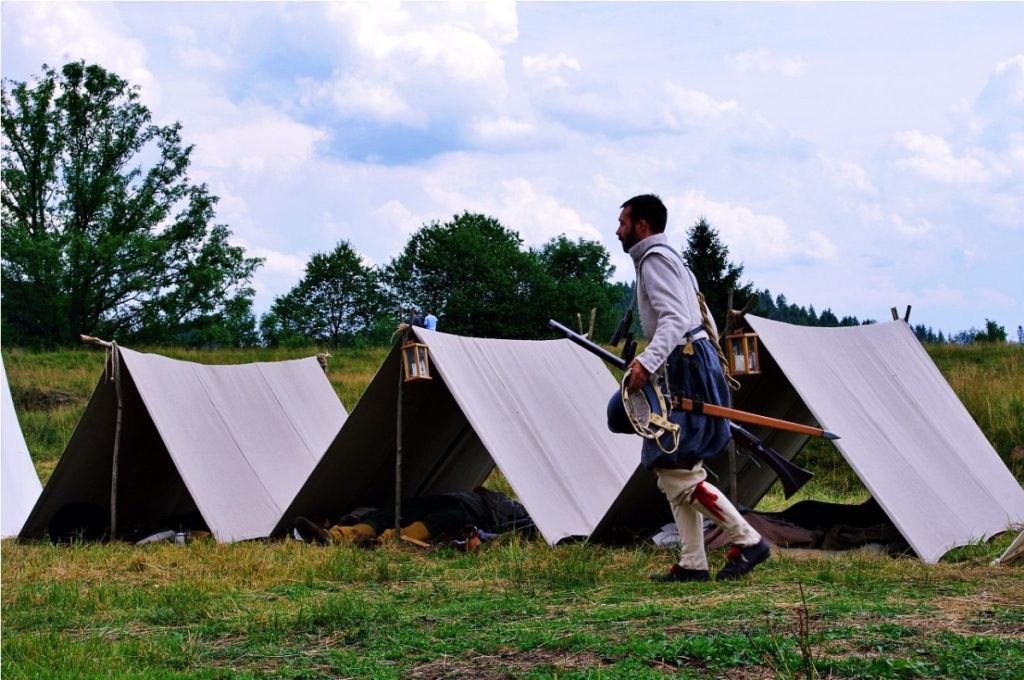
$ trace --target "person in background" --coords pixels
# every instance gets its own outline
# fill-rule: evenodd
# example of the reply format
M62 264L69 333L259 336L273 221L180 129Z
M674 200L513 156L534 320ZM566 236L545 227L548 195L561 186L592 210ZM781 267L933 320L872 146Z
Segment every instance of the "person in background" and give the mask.
M437 331L437 326L438 320L436 316L433 311L429 311L424 319L424 327L428 330Z

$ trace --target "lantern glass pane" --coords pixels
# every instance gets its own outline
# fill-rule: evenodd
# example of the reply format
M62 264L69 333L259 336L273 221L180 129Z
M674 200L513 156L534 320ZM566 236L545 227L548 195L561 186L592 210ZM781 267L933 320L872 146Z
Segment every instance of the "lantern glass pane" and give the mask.
M416 365L417 369L417 377L422 378L427 378L429 373L427 365L427 350L425 346L416 346L416 355L417 361Z
M417 364L416 359L416 351L415 346L408 346L403 349L403 360L405 367L405 373L406 379L413 379L416 375Z
M731 344L732 348L733 370L735 372L741 373L746 372L746 358L744 348L744 343L742 338L737 338L732 340Z

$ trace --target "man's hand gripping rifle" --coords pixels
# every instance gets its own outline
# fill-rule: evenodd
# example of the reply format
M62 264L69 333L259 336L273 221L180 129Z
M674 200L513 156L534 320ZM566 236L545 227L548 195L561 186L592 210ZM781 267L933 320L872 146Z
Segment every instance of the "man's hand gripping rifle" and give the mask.
M812 477L812 473L797 466L766 445L753 434L736 424L742 422L836 440L839 436L822 429L729 408L681 398L672 398L672 408L699 413L711 417L722 417L730 419L731 430L736 443L750 452L777 474L781 480L786 498L792 496ZM621 370L626 371L635 351L635 344L629 325L633 309L629 309L611 340L614 347L621 338L626 341L621 358L608 351L554 320L549 320L548 325L571 341Z

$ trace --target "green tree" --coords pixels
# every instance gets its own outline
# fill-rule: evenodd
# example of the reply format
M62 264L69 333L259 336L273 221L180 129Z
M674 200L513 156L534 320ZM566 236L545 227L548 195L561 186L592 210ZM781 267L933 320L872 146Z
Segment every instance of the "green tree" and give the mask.
M439 318L441 330L457 334L506 338L532 338L547 336L547 318L555 292L554 283L544 270L536 254L522 248L521 238L494 218L466 212L447 222L426 224L413 234L402 251L387 267L386 276L395 309L414 307L423 311L433 311Z
M2 288L4 339L17 342L68 343L82 332L120 340L170 340L231 335L231 323L246 319L237 313L253 295L248 283L261 261L228 244L229 229L213 222L216 199L204 185L192 184L187 175L192 147L182 144L179 124L152 124L150 111L140 102L138 88L98 66L73 61L58 72L44 65L41 78L31 82L4 81L2 100L3 159L2 164Z
M985 330L978 333L978 340L984 342L996 342L1005 343L1007 339L1007 333L1004 326L999 325L995 320L985 319Z
M596 339L606 341L614 331L622 312L619 304L623 297L623 290L609 281L616 268L610 262L610 255L602 243L581 239L572 242L563 234L551 240L535 251L543 269L557 288L557 294L548 310L548 315L573 327L577 312L583 319L584 326L588 325L591 308L597 310L594 333Z
M329 253L314 253L306 266L304 278L285 295L276 298L269 311L261 318L261 330L265 340L272 345L294 342L316 342L334 346L351 344L360 339L371 339L379 329L377 323L384 312L385 296L377 273L373 268L363 264L359 255L347 241L342 241Z
M724 331L724 323L728 306L728 296L730 291L734 291L733 308L738 309L742 308L753 294L753 283L740 284L743 268L742 264L735 264L730 261L728 248L721 240L716 229L702 217L689 230L683 255L688 267L696 277L708 306L720 330Z

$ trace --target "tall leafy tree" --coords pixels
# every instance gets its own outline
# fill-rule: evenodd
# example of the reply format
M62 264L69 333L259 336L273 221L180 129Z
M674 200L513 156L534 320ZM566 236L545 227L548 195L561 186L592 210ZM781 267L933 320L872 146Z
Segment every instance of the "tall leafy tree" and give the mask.
M253 318L238 312L252 296L249 281L260 260L229 244L230 231L214 221L216 199L203 184L194 184L187 175L192 147L182 143L180 124L153 124L150 110L139 101L139 89L102 67L73 61L58 72L44 65L41 77L31 82L4 81L2 100L3 159L2 164L2 314L6 340L69 343L81 332L117 339L173 340L230 335L231 323Z
M753 293L753 283L739 284L744 269L742 264L735 264L729 260L729 249L721 240L716 229L702 217L689 229L683 255L688 266L695 276L709 308L720 330L724 330L724 323L728 309L728 296L730 291L734 291L733 307L737 309L742 308Z
M536 338L547 334L546 322L555 292L554 282L545 272L536 254L522 248L521 238L494 218L466 212L447 222L426 224L413 234L402 251L387 267L386 276L396 309L414 307L423 311L432 311L439 317L441 330L458 334L508 338Z
M549 316L572 326L577 313L581 315L585 325L589 323L590 309L597 309L594 332L596 340L606 341L611 336L621 314L620 303L623 297L623 289L609 281L615 270L607 250L600 242L582 239L571 241L563 234L551 240L535 251L545 273L553 280L558 292L548 310Z
M311 341L334 346L349 344L361 339L375 339L375 331L379 331L378 321L383 315L385 298L378 273L371 267L363 264L359 255L347 241L341 241L331 252L314 254L306 266L304 277L292 290L276 299L261 320L261 329L265 339L270 344Z

